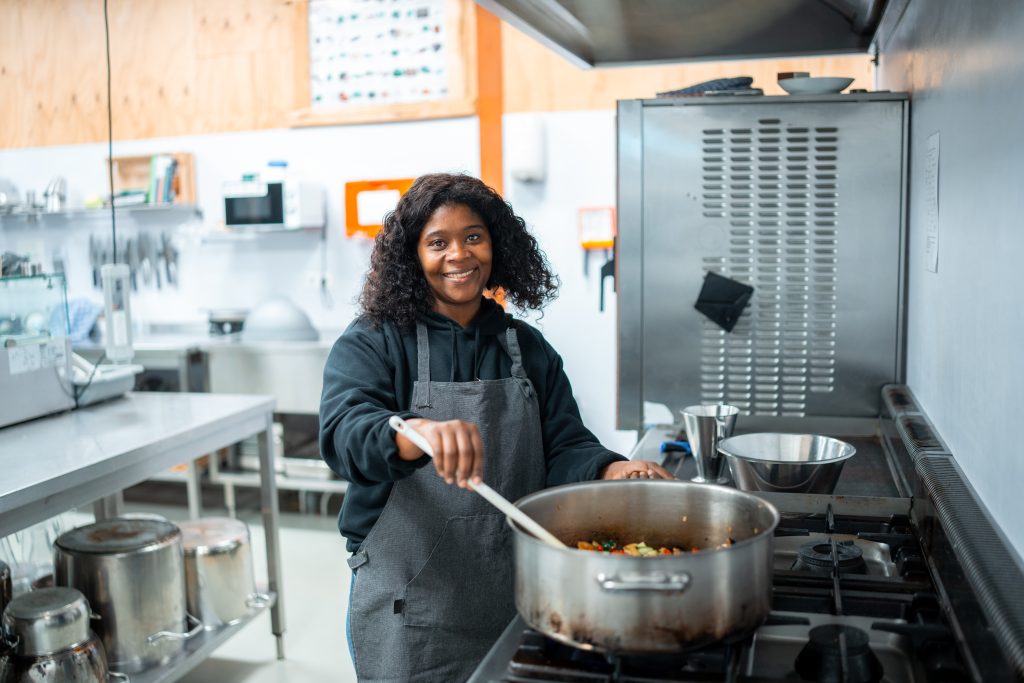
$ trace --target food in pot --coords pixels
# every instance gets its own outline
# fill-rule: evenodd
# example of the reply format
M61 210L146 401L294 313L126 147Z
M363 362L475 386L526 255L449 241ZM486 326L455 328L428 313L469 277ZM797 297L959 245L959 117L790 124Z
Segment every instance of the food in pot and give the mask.
M614 540L608 539L602 541L588 541L582 540L577 542L576 547L581 550L600 552L616 555L626 555L640 557L653 557L669 555L676 556L688 553L699 553L702 549L697 546L691 546L689 550L684 550L678 547L665 547L653 548L642 541L621 546ZM733 544L733 540L730 536L722 543L714 547L705 549L717 550L729 547Z

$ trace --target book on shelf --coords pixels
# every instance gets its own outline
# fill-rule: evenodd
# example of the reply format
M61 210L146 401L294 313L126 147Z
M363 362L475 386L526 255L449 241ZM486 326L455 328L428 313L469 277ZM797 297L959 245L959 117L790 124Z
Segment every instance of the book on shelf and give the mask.
M177 161L171 155L159 154L151 157L150 166L148 196L147 200L149 204L163 204L174 203L176 196L174 190L174 178L177 168Z
M147 204L147 192L143 190L124 190L113 197L113 205L117 207L138 206Z

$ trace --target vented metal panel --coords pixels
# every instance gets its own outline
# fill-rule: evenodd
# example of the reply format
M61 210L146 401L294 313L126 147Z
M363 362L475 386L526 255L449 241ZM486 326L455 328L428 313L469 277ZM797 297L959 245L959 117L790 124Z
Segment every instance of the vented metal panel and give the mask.
M929 456L918 459L917 471L924 483L939 522L976 595L1007 658L1013 666L1018 677L1024 678L1024 584L1020 581L1024 571L1015 555L1009 550L1006 540L996 530L995 524L983 509L950 456Z
M704 318L701 322L701 402L727 402L755 415L805 416L809 392L826 393L834 391L836 355L836 283L839 201L837 181L840 130L834 126L785 126L780 118L761 118L750 128L711 128L702 130L702 186L703 218L728 225L728 248L725 253L703 256L703 269L755 285L755 295L731 334Z
M902 380L903 200L906 104L902 94L808 97L692 98L619 102L619 243L618 247L619 427L639 427L643 402L661 403L675 409L699 402L729 402L747 414L786 417L879 415L881 386ZM693 309L705 275L711 271L753 286L754 296L733 330L728 333Z

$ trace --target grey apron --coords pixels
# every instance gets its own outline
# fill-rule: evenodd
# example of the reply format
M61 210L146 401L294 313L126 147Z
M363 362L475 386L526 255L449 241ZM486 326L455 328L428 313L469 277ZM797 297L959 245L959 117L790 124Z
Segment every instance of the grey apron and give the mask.
M395 483L382 514L348 564L357 571L349 609L357 675L362 683L413 681L455 683L466 680L515 614L511 534L504 517L475 492L445 483L430 464ZM500 343L512 362L510 379L463 382L431 382L427 329L417 324L418 380L414 383L411 410L430 420L460 419L478 425L485 450L483 481L512 501L544 487L546 475L539 407L535 391L525 372L515 330L510 326Z

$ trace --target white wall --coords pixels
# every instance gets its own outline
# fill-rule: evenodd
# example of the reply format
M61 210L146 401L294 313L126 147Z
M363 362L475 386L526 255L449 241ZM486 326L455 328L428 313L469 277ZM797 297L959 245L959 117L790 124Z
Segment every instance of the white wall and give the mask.
M583 275L583 252L578 241L577 212L578 208L616 206L615 112L610 111L545 114L525 114L505 115L505 150L532 143L516 136L529 136L532 125L516 125L531 120L539 121L545 132L546 146L546 180L538 183L526 183L514 180L506 167L504 196L533 229L561 281L560 297L547 308L540 319L532 318L562 357L587 426L611 449L626 453L636 442L636 432L615 430L616 368L616 302L610 279L606 281L605 312L599 312L599 272L605 256L599 252L590 257L589 275Z
M337 335L355 315L354 301L367 268L370 242L344 238L343 190L345 181L413 176L436 171L479 173L478 121L475 117L424 122L268 131L115 142L114 156L186 150L195 156L202 221L183 225L149 215L141 220L119 212L119 240L141 230L173 232L181 249L181 284L178 290L143 288L133 299L133 314L140 323L203 323L210 308L250 308L273 293L285 293L305 310L326 339ZM548 181L533 188L505 179L506 197L533 229L563 282L561 295L539 323L563 357L586 423L608 447L627 452L635 440L635 433L614 430L615 300L608 287L606 313L597 313L597 273L604 258L593 257L589 279L582 276L582 254L576 239L576 208L615 205L615 136L613 112L548 115L543 118L549 128ZM327 261L333 307L326 306L313 280L320 270L321 246L315 234L264 235L254 240L211 240L201 237L207 227L223 225L221 184L247 172L263 170L270 159L287 159L290 169L323 184L328 194ZM106 194L106 144L0 151L0 178L12 179L21 190L34 189L38 198L51 177L62 174L68 181L71 204L80 206L86 196ZM0 250L31 251L46 263L58 248L68 264L69 296L102 299L92 287L87 255L89 234L107 238L111 230L107 213L70 222L48 219L38 222L0 221Z
M1024 191L1024 129L1021 125L1024 87L1024 5L1018 0L967 2L960 0L911 0L894 33L883 42L878 87L911 92L910 243L908 321L908 382L980 496L1019 553L1024 554L1023 504L1020 489L1024 479L1024 452L1018 432L1024 382L1024 296L1021 289L1021 255L1024 251ZM925 205L924 160L928 137L940 133L938 270L930 273L925 262Z
M149 216L135 221L126 211L118 215L119 241L141 228L175 233L181 250L181 285L179 290L141 289L133 303L133 314L142 323L204 321L210 308L250 308L273 293L286 293L310 315L315 325L331 336L345 327L354 315L353 302L367 267L370 242L344 237L344 182L356 180L408 177L434 171L479 173L478 119L462 118L437 121L325 128L290 129L118 142L114 146L115 157L181 150L194 154L202 222L180 226L172 220ZM239 179L243 173L263 171L271 159L287 160L291 171L322 184L328 196L327 264L334 307L326 306L312 277L319 273L323 248L316 234L267 234L252 240L212 240L201 237L207 227L223 225L222 182ZM21 190L35 189L38 197L51 177L60 174L68 180L70 204L80 206L86 196L106 194L105 144L0 151L0 177L12 179ZM56 245L63 246L68 258L69 295L102 299L92 288L87 260L88 234L109 237L110 225L106 212L96 216L69 222L47 219L37 224L5 220L0 238L0 249L41 251L45 262Z

